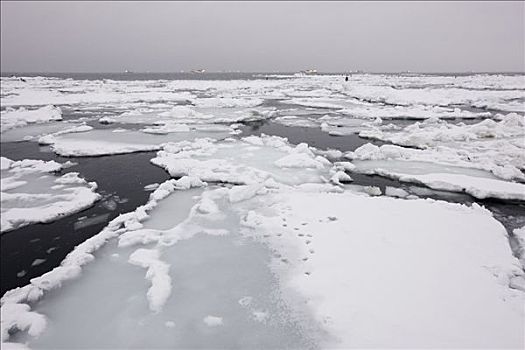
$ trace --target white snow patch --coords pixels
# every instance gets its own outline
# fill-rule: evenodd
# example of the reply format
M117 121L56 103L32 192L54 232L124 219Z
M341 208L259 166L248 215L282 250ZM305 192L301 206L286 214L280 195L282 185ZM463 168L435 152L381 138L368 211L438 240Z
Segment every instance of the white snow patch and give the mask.
M514 230L513 229L513 233L518 245L518 253L519 259L524 269L525 269L525 226L522 227Z
M150 309L154 312L160 312L164 304L165 304L171 293L171 279L169 275L169 265L159 260L159 252L156 250L139 248L129 256L129 262L132 264L147 268L146 278L151 281L151 286L147 293Z
M409 194L408 192L401 188L397 188L388 186L386 186L385 191L385 195L392 197L403 198L405 198L409 196Z
M44 331L47 321L45 316L30 310L30 306L26 304L4 304L0 310L1 315L0 326L0 331L2 346L3 349L6 341L11 337L9 332L14 330L27 331L30 336L37 337Z
M197 177L206 182L221 182L242 185L260 184L272 179L281 184L298 184L306 182L323 182L323 175L328 176L331 163L325 158L315 155L311 149L305 144L294 147L289 145L284 138L272 136L263 136L259 137L251 136L240 141L236 140L226 140L218 142L202 139L191 142L170 143L165 145L163 150L157 153L157 157L151 160L152 163L166 169L173 178L186 175ZM300 165L296 162L293 167L283 159L289 155L293 158L299 157L303 165L312 164L314 168L308 168L302 172L297 172L295 166Z
M0 128L2 133L13 128L24 126L30 123L42 123L50 121L62 120L62 113L61 108L50 105L36 109L29 110L23 107L16 109L8 108L4 111L0 112Z
M488 211L478 206L469 207L428 200L403 200L386 197L364 197L349 193L321 193L283 192L275 198L255 197L258 209L270 206L280 214L276 218L266 217L255 230L245 233L261 237L266 233L280 231L282 236L267 235L270 245L291 263L286 265L276 264L275 268L282 276L282 283L306 297L317 318L336 339L322 347L362 348L367 347L440 347L451 346L456 348L497 347L523 347L523 324L525 317L522 306L525 294L509 287L512 280L524 274L521 267L510 251L504 227L492 217ZM300 227L311 236L298 237L292 227ZM286 218L287 228L280 226L281 220Z
M376 174L393 178L405 182L410 182L422 184L433 189L438 190L467 193L479 199L494 198L516 200L525 200L525 184L510 182L492 178L488 174L471 169L454 168L453 166L443 167L441 169L432 166L417 168L419 167L411 167L411 162L405 162L406 166L398 162L386 160L387 161L353 161L357 168L353 171L369 174ZM460 171L464 171L463 175Z
M218 316L208 315L203 320L203 321L206 325L211 327L222 326L223 324L223 318Z
M151 183L153 184L149 184L145 186L144 185L144 190L147 191L152 191L156 190L159 186L159 184L157 183Z
M73 172L57 177L48 173L62 170L62 165L53 161L25 160L14 162L6 158L2 158L1 184L1 232L9 231L32 223L53 221L60 217L74 213L93 205L101 196L95 192L98 186L93 182L89 183L78 176L80 174Z

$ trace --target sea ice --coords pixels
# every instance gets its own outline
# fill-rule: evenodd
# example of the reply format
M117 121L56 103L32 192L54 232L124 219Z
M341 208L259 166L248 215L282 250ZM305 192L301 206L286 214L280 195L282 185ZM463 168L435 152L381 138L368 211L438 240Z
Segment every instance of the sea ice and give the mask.
M209 315L203 319L203 321L207 326L214 327L223 325L223 321L222 317L221 317Z
M62 120L62 112L60 108L50 105L49 106L29 110L23 107L16 109L9 108L1 112L0 111L1 133L13 128L24 126L30 123L42 123L50 121ZM4 98L2 98L2 102L4 102Z
M167 320L182 328L197 327L198 322L213 326L230 327L229 322L222 321L223 314L201 308L170 313L179 305L179 298L171 294L179 289L208 283L201 279L187 279L188 286L179 283L181 270L190 261L181 261L179 247L202 240L202 233L214 238L218 230L241 233L244 237L267 243L274 255L270 267L279 277L279 288L283 299L292 309L300 308L296 292L305 300L317 323L331 336L315 338L320 347L388 347L452 346L457 347L518 347L523 345L523 323L525 316L520 307L524 301L524 292L509 288L510 283L523 274L521 266L510 250L505 229L488 211L476 205L471 207L430 200L408 200L385 197L365 197L349 192L328 192L322 187L305 191L302 187L272 187L265 191L256 191L240 200L229 200L238 193L245 193L248 188L260 189L264 182L257 185L214 188L187 194L193 201L180 202L180 196L195 180L185 178L165 182L151 195L150 218L157 217L158 223L141 214L142 224L136 221L138 212L118 218L119 224L111 224L112 234L106 228L101 235L111 238L118 232L118 245L110 244L103 252L110 260L98 260L85 276L58 292L63 296L39 303L32 312L48 317L54 325L39 337L28 337L29 345L37 347L71 343L74 338L86 340L75 327L82 325L84 331L94 332L99 324L96 320L109 311L116 323L104 324L111 332L90 344L94 346L119 346L138 327L137 318L147 335L164 326ZM249 312L249 318L265 327L274 318L244 293L231 296L231 302L239 310L219 308L235 320L243 309ZM68 309L82 307L76 302L79 295L100 300L83 311L78 320L62 310L64 302ZM3 306L20 303L33 297L24 289L8 293L2 300ZM122 285L124 278L128 287L111 300L111 311L101 306L110 295L105 292L111 283ZM167 335L158 337L147 336L149 347L164 347L175 339ZM227 302L230 297L227 293L221 297L199 302L209 306ZM23 323L15 317L11 323L21 330L25 329ZM129 263L146 268L146 273L129 268ZM308 318L301 318L296 321L309 328ZM174 207L180 208L177 218L171 218ZM145 276L150 282L149 288L139 281ZM105 270L109 278L97 283ZM133 337L135 344L144 344L144 340ZM207 258L186 252L200 261ZM215 273L205 278L226 278ZM121 336L113 330L118 328L125 332ZM172 221L162 229L164 220Z
M125 130L121 132L115 133L107 129L70 134L70 133L58 136L49 137L45 137L43 141L51 143L52 150L59 155L64 156L80 157L85 156L96 156L158 150L162 148L164 143L186 140L192 140L199 137L215 137L220 138L228 136L229 132L219 131L184 131L163 135L156 135L130 130Z
M202 139L191 142L183 142L168 144L158 153L156 158L152 159L152 163L165 169L174 177L187 175L197 177L206 182L218 182L236 184L249 184L262 183L271 179L283 184L292 185L307 182L323 182L323 176L328 177L331 164L327 159L317 155L305 144L294 146L287 143L285 139L274 136L251 136L238 140L231 139L218 142ZM296 171L297 167L305 170L300 172Z
M525 136L525 117L515 113L511 113L505 116L501 116L500 121L497 122L491 119L487 119L475 124L468 125L462 124L458 125L449 123L439 119L432 119L421 123L417 122L406 127L401 132L382 132L378 130L364 131L360 133L361 136L375 138L394 143L399 145L406 146L426 147L459 142L488 139L504 139L521 137Z
M283 270L283 284L308 296L308 301L318 318L337 338L325 347L436 347L523 346L523 293L509 289L510 279L524 274L510 250L505 229L485 210L475 206L471 208L427 200L403 200L384 197L363 197L348 193L333 194L321 193L284 192L277 194L277 198L259 197L258 208L268 208L280 214L275 217L265 215L256 229L247 228L248 232L261 238L267 234L272 245L289 263L284 265L276 260L276 269ZM280 225L285 218L287 227ZM499 327L503 322L507 327Z
M512 255L506 230L488 211L476 204L469 206L417 198L401 188L385 187L385 197L377 186L344 185L353 179L347 173L378 174L442 190L466 192L478 198L525 200L525 185L511 180L525 181L523 101L524 78L507 75L442 76L353 74L347 83L338 75L279 75L270 80L166 80L144 81L84 80L32 77L25 81L2 77L2 142L36 139L64 156L92 156L152 150L159 151L150 162L166 170L173 178L161 184L146 185L144 189L151 192L148 203L111 221L102 231L76 247L57 268L4 295L1 300L1 347L62 348L313 348L524 347L523 229L514 230L518 259ZM64 169L59 163L25 160L17 163L2 156L2 231L25 225L31 215L45 213L45 221L80 209L97 201L96 186L71 173L59 177L49 173ZM239 124L271 118L285 125L318 127L333 135L355 133L397 144L378 146L368 144L345 154L336 150L322 151L275 136L231 137L240 132ZM76 228L107 220L107 215L79 218ZM80 123L88 119L129 129L98 125L99 131ZM401 128L409 122L385 121L398 118L426 120ZM32 209L14 217L9 211L13 208ZM60 119L62 110L68 122L49 122ZM33 109L51 103L62 106ZM67 203L54 209L57 200ZM494 110L519 113L495 114Z
M63 170L63 165L52 161L46 162L39 160L32 160L12 161L2 156L1 185L1 200L2 204L1 213L1 232L12 230L35 222L50 222L60 217L80 211L90 206L101 197L95 192L98 186L93 182L88 182L78 176L78 173L71 172L58 177L48 173Z
M518 255L521 263L525 270L525 226L522 227L514 230L513 229L513 233L518 245Z
M61 121L52 121L50 122L33 124L29 124L25 126L17 127L1 133L1 142L36 141L45 136L50 134L80 131L82 127L86 132L89 127L81 123Z
M385 195L392 197L403 198L405 198L409 196L409 193L403 189L387 186L385 189Z
M479 152L479 147L475 153L456 148L442 146L435 148L421 150L392 145L383 145L379 147L369 143L356 149L355 151L346 153L344 157L355 160L401 160L414 162L425 163L430 167L448 167L452 169L459 167L464 168L463 172L476 173L482 173L478 170L484 170L491 173L495 176L507 180L525 180L525 175L519 170L521 167L521 155L517 154L511 156L505 159L504 157L500 158L493 157L497 152L506 153L492 146L493 152ZM516 160L515 165L513 165L511 159ZM408 165L411 163L404 163Z
M389 177L405 182L420 183L433 189L457 192L465 192L479 199L494 198L516 200L525 200L525 184L500 180L496 178L491 174L481 170L457 167L448 165L440 165L435 163L407 161L401 160L370 160L366 161L354 161L353 163L356 167L353 171L358 173L373 174Z

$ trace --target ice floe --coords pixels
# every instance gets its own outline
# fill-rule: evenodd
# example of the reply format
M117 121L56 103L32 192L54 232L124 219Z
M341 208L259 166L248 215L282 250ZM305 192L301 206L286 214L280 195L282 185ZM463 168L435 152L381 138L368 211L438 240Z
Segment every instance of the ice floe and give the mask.
M400 172L397 169L391 170L389 162L376 163L372 166L366 162L361 162L356 164L358 172L369 174L377 174L396 179L400 181L422 184L436 190L441 190L467 193L476 198L482 199L493 198L525 201L525 184L511 182L485 177L471 176L466 174L448 173L444 172L420 174L410 173L406 171Z
M401 145L420 147L428 147L446 143L453 144L457 142L474 141L486 139L498 139L521 138L525 136L525 117L515 113L511 113L507 115L498 115L499 122L490 119L484 120L478 123L469 125L462 124L458 125L435 119L428 120L422 123L418 122L408 126L401 131L397 132L384 132L378 129L366 131L362 131L360 135L366 137L379 139Z
M501 116L500 121L487 120L473 125L460 125L456 126L445 122L434 121L430 123L417 123L407 127L402 132L384 132L377 129L360 133L364 136L388 141L404 146L414 146L424 148L436 156L427 159L439 159L455 157L468 167L484 168L491 171L496 175L505 179L524 179L523 170L525 170L525 126L524 117L513 113L506 116ZM407 153L411 151L403 151Z
M215 107L227 107L241 107L245 108L254 107L259 105L263 103L263 100L259 98L253 98L249 99L243 98L221 97L211 97L209 98L202 98L194 100L194 104L198 107L206 108Z
M46 144L51 144L51 149L57 154L63 156L79 157L88 156L97 156L159 150L167 143L173 141L192 140L199 137L213 137L222 138L228 136L231 131L230 127L219 130L206 130L202 131L196 130L188 131L190 130L163 133L163 132L154 133L129 130L123 130L119 132L115 132L109 129L97 130L87 130L87 132L77 133L68 132L63 134L46 136L40 139L39 141Z
M231 202L232 193L246 193L247 187L211 188L194 192L174 189L189 188L194 180L184 178L165 182L150 196L153 204L121 217L94 240L100 242L105 234L127 244L109 244L101 256L83 276L56 292L62 297L42 301L26 311L47 318L52 326L39 333L20 337L36 348L59 344L72 346L72 341L86 341L93 346L123 345L131 335L134 344L145 344L146 339L132 336L139 327L146 333L149 347L164 347L186 341L185 345L196 344L197 339L177 338L170 335L150 336L170 322L183 330L204 326L221 328L225 332L241 328L251 333L254 322L262 327L271 327L277 316L271 304L258 305L258 298L235 293L198 300L202 307L190 311L180 308L180 303L204 282L181 274L186 265L180 259L190 253L180 249L186 244L203 240L203 234L223 240L246 239L264 242L274 253L269 267L278 276L281 299L298 312L306 306L313 314L319 329L311 334L317 345L323 347L412 347L429 346L480 347L518 347L523 345L523 292L509 288L512 279L524 275L521 266L510 250L505 229L488 211L476 205L471 207L430 200L406 200L387 197L367 197L349 192L329 193L321 187L306 192L300 187L272 188ZM33 280L31 286L10 292L2 299L2 310L9 310L40 296L33 289L44 285ZM90 342L76 327L81 327L84 333L98 329L97 318L109 312L115 321L106 323L109 333ZM83 311L82 317L71 316L71 311L80 308L74 296L80 294L89 301L93 298L104 298ZM18 314L8 316L10 326L22 331L28 328ZM127 284L112 298L105 291L112 285L121 285L125 279ZM308 330L313 325L300 312L302 316L295 320ZM68 257L67 261L76 261L80 266L91 260ZM113 271L110 278L100 280L100 275L109 269ZM100 301L112 299L111 311ZM219 280L228 276L212 274L206 277ZM226 230L230 235L216 236L216 230ZM133 264L145 268L147 272L134 271ZM181 196L191 196L192 201L180 202ZM219 344L231 344L228 339L214 340ZM213 307L219 300L231 306ZM176 206L180 211L175 218L170 216ZM182 288L185 292L176 296L171 295ZM129 238L142 236L130 245ZM148 211L152 221L145 216L144 208ZM143 283L144 276L149 282L149 286ZM167 219L171 223L163 228Z
M61 171L65 166L53 161L30 160L14 161L2 157L1 184L1 231L6 232L32 223L52 221L60 217L74 213L89 207L101 197L96 193L97 185L93 182L88 182L78 176L80 174L73 172L67 173L61 176L56 176L50 173Z
M158 153L156 158L152 159L152 163L165 169L174 177L185 176L185 175L197 177L206 182L217 182L248 185L273 180L283 184L292 185L307 182L325 182L332 164L325 158L315 154L305 143L294 146L287 143L285 139L274 136L251 136L239 140L229 139L216 143L206 139L202 139L191 142L184 142L166 144L163 150ZM297 167L305 170L300 172L296 171Z
M62 120L62 112L60 108L50 105L36 109L27 109L23 107L16 109L9 108L1 112L0 113L1 131L2 133L10 129L27 125L33 123L43 123L51 121Z
M408 150L397 146L386 145L379 147L367 144L346 156L353 158L354 167L350 171L367 174L376 174L396 179L400 181L418 183L437 190L442 190L467 193L479 199L492 198L515 200L525 200L525 184L498 179L495 175L507 175L506 169L488 166L484 171L482 167L465 167L463 163L456 159L452 162L445 158L440 161L433 162L425 161L432 158L427 154L420 158L417 150L409 150L408 154L403 152ZM493 170L494 175L486 170Z
M376 146L372 144L366 144L356 149L354 152L348 152L345 156L351 159L368 160L383 160L394 159L416 161L449 165L478 169L489 171L498 177L507 180L517 179L521 180L525 179L525 175L519 170L522 169L522 155L517 149L511 151L503 147L501 149L484 147L474 148L470 151L465 149L442 146L428 148L423 150L390 145ZM495 156L500 154L500 158Z
M320 322L338 338L325 347L410 347L433 346L476 347L488 345L498 347L523 345L523 293L509 289L510 279L524 274L510 250L504 228L485 210L475 206L471 208L426 200L402 200L383 197L362 197L349 193L314 193L295 192L278 194L277 198L266 198L257 207L271 209L279 215L259 214L257 227L246 229L263 240L265 236L286 260L276 259L276 269L286 271L283 283L308 295L309 302ZM503 321L508 327L499 327Z
M37 141L41 138L53 134L58 134L58 135L70 132L78 132L87 131L89 127L84 123L60 121L52 122L34 124L29 124L25 126L9 129L1 134L1 143L9 142L30 141Z

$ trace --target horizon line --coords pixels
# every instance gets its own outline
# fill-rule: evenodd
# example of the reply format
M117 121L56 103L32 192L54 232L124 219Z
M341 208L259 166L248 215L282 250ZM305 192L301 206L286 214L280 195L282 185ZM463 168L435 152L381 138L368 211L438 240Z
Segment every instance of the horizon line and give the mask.
M189 74L229 74L233 73L244 74L289 74L304 73L306 70L286 71L241 71L237 70L227 71L215 71L195 72L191 70L173 71L15 71L11 70L9 71L0 71L0 75L9 74L131 74ZM525 70L521 71L508 71L504 70L484 71L413 71L409 70L389 71L376 71L354 70L342 71L318 71L309 75L324 74L397 74L401 73L406 74L495 74L499 73L506 74L525 74Z

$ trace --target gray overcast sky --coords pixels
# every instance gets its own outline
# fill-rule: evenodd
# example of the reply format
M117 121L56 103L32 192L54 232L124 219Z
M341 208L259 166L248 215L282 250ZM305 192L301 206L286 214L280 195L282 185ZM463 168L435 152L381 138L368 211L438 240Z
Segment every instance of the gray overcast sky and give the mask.
M1 2L1 70L33 72L118 72L123 70L169 72L202 68L212 71L230 70L251 71L295 71L307 68L316 68L321 71L339 71L359 69L369 71L400 71L404 70L433 72L456 71L525 71L525 6L523 2L269 2L14 2Z

